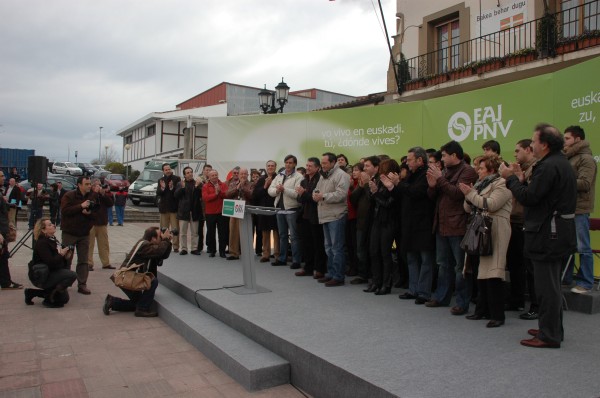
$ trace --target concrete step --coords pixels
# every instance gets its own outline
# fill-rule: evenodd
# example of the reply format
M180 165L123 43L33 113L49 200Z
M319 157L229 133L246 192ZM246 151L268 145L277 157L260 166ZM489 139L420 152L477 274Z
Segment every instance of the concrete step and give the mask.
M589 314L600 313L600 291L597 290L598 286L595 284L591 292L583 294L572 293L569 287L562 287L563 296L565 299L567 307L566 308L570 311L574 311Z
M163 286L156 294L155 299L161 319L180 334L230 376L250 391L254 391L290 383L290 365L287 361L245 336L241 334Z

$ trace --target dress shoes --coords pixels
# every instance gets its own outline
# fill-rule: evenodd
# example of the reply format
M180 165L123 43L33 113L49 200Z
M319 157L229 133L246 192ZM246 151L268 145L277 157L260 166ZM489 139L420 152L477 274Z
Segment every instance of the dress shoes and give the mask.
M209 253L209 257L212 258L213 258L217 255L214 253Z
M173 252L178 253L179 251L179 249L178 248L174 248L173 251Z
M381 287L373 294L378 295L386 295L391 293L391 288L389 287Z
M538 319L539 315L536 311L528 311L530 312L520 314L519 317L520 319L525 320L534 320Z
M234 260L239 260L239 257L237 256L231 256L227 257L227 260L231 261Z
M193 250L189 252L191 253L189 254L196 255L201 255L201 251L199 250Z
M301 267L302 266L298 263L292 263L292 265L290 265L290 269L300 269Z
M534 337L538 337L537 336L539 333L539 329L530 329L526 332L530 335Z
M277 260L271 263L272 266L286 266L287 264L286 262L282 262L282 261Z
M425 306L431 308L439 307L443 305L438 301L433 299L431 299L425 303Z
M181 250L179 253L179 255L186 255L188 254L187 250L183 249L185 250Z
M364 289L363 292L370 293L374 293L379 290L379 287L376 285L372 284L367 287L367 289Z
M25 288L24 290L25 300L26 305L34 305L34 302L31 300L35 297L38 297L36 289Z
M269 258L261 257L259 261L261 263L265 263L270 261Z
M319 279L323 278L324 276L324 274L320 272L316 271L315 270L313 277L313 278L318 280Z
M117 268L109 264L108 266L103 266L102 269L115 269Z
M226 258L227 257L225 252L222 252L218 255L222 258Z
M302 276L313 276L313 274L304 270L300 270L300 271L295 272L295 276L301 277Z
M91 293L91 291L85 286L79 286L77 291L78 293L86 295L90 295Z
M111 308L112 310L112 301L113 297L112 296L107 294L107 295L104 302L103 309L103 313L108 316L110 313Z
M467 313L468 311L459 306L453 306L450 311L452 315L463 315Z
M560 348L560 344L548 342L541 340L537 337L534 337L530 339L521 340L520 344L524 346L535 348Z
M328 281L323 284L327 287L331 287L342 286L346 283L345 282L344 280L338 280L332 279Z
M157 317L158 315L158 313L154 311L146 310L136 309L135 314L136 317Z
M417 305L421 305L425 304L428 300L424 298L420 297L417 297L414 302Z
M45 307L50 308L60 308L64 307L64 304L62 303L58 303L48 300L50 299L44 299L42 303Z
M415 299L418 297L408 292L402 293L404 294L399 295L399 299L406 300Z
M487 317L486 316L482 314L474 313L475 314L467 315L465 318L469 320L476 320L487 319Z
M351 282L350 280L350 284L355 285L359 284L363 284L368 283L368 280L365 279L361 277L356 277L358 278L354 278Z
M325 283L330 281L334 278L328 277L323 277L319 279L318 278L318 283Z
M486 325L487 328L496 328L501 326L504 325L505 321L501 320L490 320Z

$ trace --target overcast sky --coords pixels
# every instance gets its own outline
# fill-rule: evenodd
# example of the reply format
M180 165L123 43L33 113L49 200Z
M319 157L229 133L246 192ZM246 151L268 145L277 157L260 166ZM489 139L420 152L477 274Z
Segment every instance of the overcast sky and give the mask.
M121 155L121 139L114 134L119 129L151 112L172 110L179 103L224 81L248 86L273 88L283 77L292 90L315 88L356 96L385 91L389 54L379 16L377 0L119 0L1 0L0 8L0 147L35 149L37 154L53 160L74 160L74 151L78 150L78 161L92 161L107 144ZM389 35L395 34L395 0L382 0ZM99 138L99 126L102 126L102 147Z

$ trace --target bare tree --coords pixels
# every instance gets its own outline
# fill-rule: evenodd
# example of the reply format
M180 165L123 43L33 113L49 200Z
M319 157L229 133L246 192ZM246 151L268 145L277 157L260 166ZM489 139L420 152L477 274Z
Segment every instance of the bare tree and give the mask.
M102 154L102 155L100 159L96 158L92 159L91 163L94 164L103 164L105 165L111 163L120 162L120 157L119 155L112 145L104 148L105 150Z

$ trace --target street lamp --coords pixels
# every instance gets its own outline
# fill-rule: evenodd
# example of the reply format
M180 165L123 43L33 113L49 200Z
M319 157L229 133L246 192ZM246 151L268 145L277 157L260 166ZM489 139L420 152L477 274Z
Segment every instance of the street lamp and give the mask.
M101 163L101 146L102 148L101 139L101 133L103 128L101 125L99 128L99 152L98 161L100 165Z
M129 167L128 163L129 159L129 155L128 155L130 148L131 150L131 146L130 144L126 144L124 147L126 151L127 156L126 167L126 178L128 181L128 175Z
M105 145L105 155L104 164L108 163L108 158L107 154L109 147L109 145Z
M258 94L259 98L259 105L264 114L274 114L280 112L282 113L285 105L288 101L288 96L290 88L283 80L283 77L281 82L275 87L276 93L266 89L266 85ZM277 101L278 106L276 106L275 101Z

